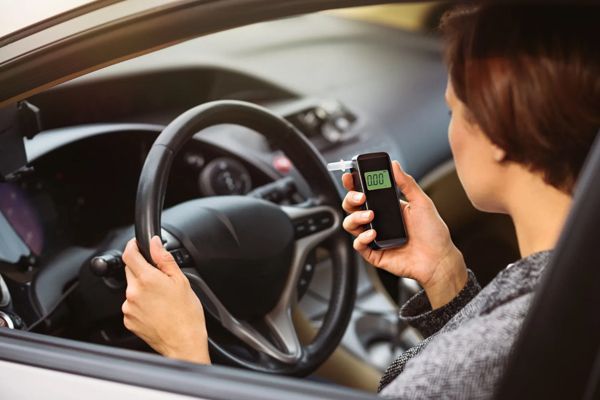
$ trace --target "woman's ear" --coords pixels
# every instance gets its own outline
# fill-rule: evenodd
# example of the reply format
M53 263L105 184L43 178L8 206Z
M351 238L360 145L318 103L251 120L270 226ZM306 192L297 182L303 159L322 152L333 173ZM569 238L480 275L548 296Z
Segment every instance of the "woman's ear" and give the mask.
M496 145L492 143L491 145L492 149L492 156L494 160L495 161L499 163L503 162L506 158L506 154L505 150Z

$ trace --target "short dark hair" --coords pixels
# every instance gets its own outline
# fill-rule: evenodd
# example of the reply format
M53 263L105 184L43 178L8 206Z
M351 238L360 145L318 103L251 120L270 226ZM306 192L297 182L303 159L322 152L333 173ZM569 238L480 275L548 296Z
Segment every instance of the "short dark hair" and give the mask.
M468 113L492 142L505 150L508 160L526 165L533 171L541 172L547 183L567 193L571 193L586 156L600 127L600 7L591 5L496 5L484 3L476 6L461 6L450 11L442 19L441 28L446 43L445 57L449 70L450 81L457 96L466 106Z

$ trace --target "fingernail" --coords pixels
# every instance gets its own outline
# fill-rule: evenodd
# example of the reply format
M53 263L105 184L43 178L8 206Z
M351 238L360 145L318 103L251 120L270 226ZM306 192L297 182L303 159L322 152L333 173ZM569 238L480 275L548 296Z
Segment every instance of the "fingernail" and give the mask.
M370 237L374 236L375 232L373 229L371 229L367 231L367 236Z
M365 220L370 218L370 211L365 211L361 213L361 219Z
M353 200L358 202L359 201L363 200L362 199L363 194L358 192L353 195Z

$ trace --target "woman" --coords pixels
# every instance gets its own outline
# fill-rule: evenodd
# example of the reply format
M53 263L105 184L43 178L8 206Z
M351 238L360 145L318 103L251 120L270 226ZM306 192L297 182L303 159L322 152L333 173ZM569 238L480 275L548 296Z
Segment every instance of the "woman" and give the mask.
M343 184L349 191L343 202L343 209L349 213L342 226L355 237L354 247L369 263L397 275L416 279L424 288L400 309L401 318L420 329L427 338L422 343L406 352L392 364L381 381L381 395L404 398L490 398L495 389L540 277L550 257L571 205L573 189L585 157L600 126L600 85L599 52L595 41L600 37L597 8L549 6L483 6L458 9L445 17L442 26L446 41L446 60L450 70L445 96L451 113L448 135L458 175L472 203L480 210L508 214L514 222L522 258L506 268L482 290L452 240L433 203L396 161L393 166L395 181L408 200L401 205L410 238L405 248L381 251L371 250L368 245L378 233L363 228L373 217L373 211L360 211L365 195L354 191L350 175L344 175ZM202 307L186 279L157 237L151 243L152 256L159 268L154 270L140 255L133 240L129 243L123 257L127 266L127 300L123 305L126 326L163 355L208 364L207 335Z

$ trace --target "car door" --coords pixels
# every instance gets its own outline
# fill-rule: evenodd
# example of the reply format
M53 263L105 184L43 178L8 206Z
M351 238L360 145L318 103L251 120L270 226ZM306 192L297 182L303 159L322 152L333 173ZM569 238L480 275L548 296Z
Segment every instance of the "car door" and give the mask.
M201 399L236 399L247 400L258 399L365 399L376 398L373 394L310 381L284 377L276 377L227 367L198 365L165 358L160 356L90 344L25 332L2 329L0 333L0 398L7 399L103 399L112 398L174 400L190 398Z

